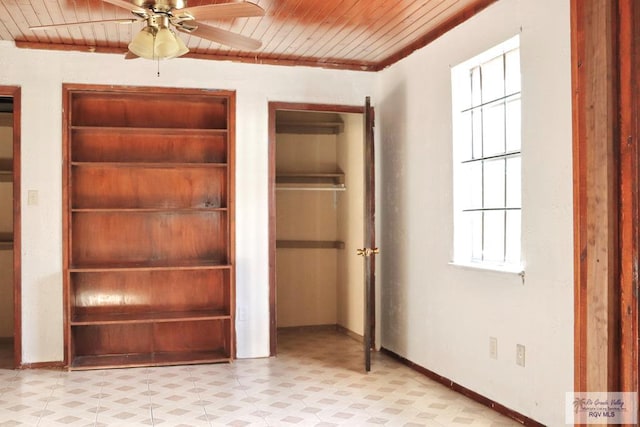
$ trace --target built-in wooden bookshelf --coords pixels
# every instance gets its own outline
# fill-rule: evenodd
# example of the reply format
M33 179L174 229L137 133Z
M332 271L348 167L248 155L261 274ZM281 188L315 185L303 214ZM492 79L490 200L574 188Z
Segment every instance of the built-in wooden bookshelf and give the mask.
M235 96L233 92L147 88L123 88L65 85L65 261L66 359L70 369L79 369L219 362L234 358L234 264L233 157Z

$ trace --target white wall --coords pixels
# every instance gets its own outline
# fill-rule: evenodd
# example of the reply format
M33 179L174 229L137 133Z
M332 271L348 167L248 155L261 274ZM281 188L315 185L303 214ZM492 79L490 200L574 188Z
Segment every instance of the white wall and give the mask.
M572 390L573 348L571 141L569 0L501 0L470 20L399 63L377 74L292 67L281 67L181 59L161 63L161 76L156 78L156 63L147 60L123 61L120 56L16 49L11 42L0 42L0 85L22 86L22 292L23 362L28 363L63 359L62 303L61 86L63 82L237 89L237 179L236 184L237 302L245 320L237 323L238 357L257 357L269 354L268 276L267 107L269 101L305 102L358 105L375 89L373 98L377 117L379 247L380 338L377 342L421 365L521 413L551 426L564 424L564 392ZM523 252L526 265L526 281L517 276L450 267L452 245L450 67L520 32L523 75ZM515 343L526 345L526 368L515 366ZM488 336L498 337L498 360L489 359ZM39 204L28 207L26 197L28 190L39 191Z
M568 0L502 0L411 56L380 73L376 93L378 148L378 190L381 257L379 269L381 300L381 345L416 363L542 423L555 426L564 424L564 393L573 389L572 169L571 152L570 24ZM521 37L523 131L522 163L523 177L523 253L526 275L524 282L518 275L467 269L450 265L453 251L451 104L450 68L519 33ZM526 345L526 367L515 365L516 344ZM489 336L498 338L498 360L489 359Z
M62 243L62 106L61 87L63 83L76 83L228 89L237 90L236 177L236 209L237 310L242 311L244 320L237 322L237 357L259 357L269 355L268 266L268 154L268 101L363 105L364 97L373 91L375 74L296 67L281 67L186 59L177 59L161 63L161 77L156 76L156 62L144 60L125 61L118 55L41 51L17 49L11 42L0 42L0 85L13 85L22 87L21 145L22 159L22 292L23 363L63 360ZM26 195L29 190L39 191L39 205L26 205Z

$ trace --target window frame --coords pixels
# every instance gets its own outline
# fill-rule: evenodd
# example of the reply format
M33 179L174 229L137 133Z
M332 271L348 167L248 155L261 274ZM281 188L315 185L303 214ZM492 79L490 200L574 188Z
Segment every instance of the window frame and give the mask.
M519 34L451 68L452 101L453 207L453 251L451 264L475 268L523 274L522 227L522 76L520 69L520 45ZM486 224L486 212L501 212L502 237L500 259L487 257ZM485 166L492 162L502 162L502 181L504 188L495 192L502 196L502 203L490 206L485 205L486 175ZM500 107L501 120L496 127L504 126L497 132L502 134L501 148L497 151L490 151L486 153L483 138L488 131L484 127L485 109ZM484 99L481 68L500 58L502 69L501 79L493 81L502 84L502 92L496 92L499 96ZM508 145L514 135L508 133L509 127L508 110L510 102L517 102L517 115L518 147ZM473 198L471 172L473 163L480 165L480 190L480 206L471 204L478 203L478 197ZM518 204L509 199L509 185L517 185ZM475 212L480 213L481 224L470 225L474 219L469 215ZM511 162L511 167L517 166L516 176L509 176L509 159L519 159ZM474 242L473 231L480 229L480 246L478 258L478 241ZM517 80L510 78L506 71L509 65L518 67L511 69L511 74L517 73ZM517 50L517 62L508 63L508 56ZM480 133L480 152L478 156L475 138ZM480 126L475 125L473 114L479 114ZM507 229L512 220L517 231ZM480 87L479 94L474 92L474 84ZM492 87L487 83L488 92ZM510 216L509 212L519 212Z

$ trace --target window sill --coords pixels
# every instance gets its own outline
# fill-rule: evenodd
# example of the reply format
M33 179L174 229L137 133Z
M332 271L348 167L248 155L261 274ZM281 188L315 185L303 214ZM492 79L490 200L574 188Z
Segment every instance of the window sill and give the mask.
M449 265L466 269L483 271L516 275L524 278L525 272L523 266L511 265L496 265L476 263L467 263L452 261Z

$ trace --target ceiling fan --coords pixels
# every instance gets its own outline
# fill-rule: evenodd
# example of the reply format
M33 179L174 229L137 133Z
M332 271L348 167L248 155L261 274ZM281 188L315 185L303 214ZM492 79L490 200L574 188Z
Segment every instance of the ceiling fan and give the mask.
M172 27L178 31L199 37L234 48L250 50L258 49L262 44L259 40L201 23L200 20L264 16L265 11L261 7L251 2L243 1L187 7L187 0L135 0L131 3L125 0L101 0L105 2L131 11L137 18L123 19L112 19L48 25L29 27L33 31L55 29L59 28L110 23L131 24L138 22L145 22L144 28L136 35L128 46L127 59L142 57L148 59L168 59L182 56L190 51L171 28Z

